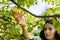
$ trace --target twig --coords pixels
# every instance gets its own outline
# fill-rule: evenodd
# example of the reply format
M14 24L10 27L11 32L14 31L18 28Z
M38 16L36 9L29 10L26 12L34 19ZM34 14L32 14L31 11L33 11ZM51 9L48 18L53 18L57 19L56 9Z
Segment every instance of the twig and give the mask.
M44 16L39 16L32 13L26 9L20 6L15 2L13 1L15 0L9 0L12 2L16 5L19 7L17 8L21 8L23 10L36 17L44 18L49 17L60 17L60 15L56 15Z

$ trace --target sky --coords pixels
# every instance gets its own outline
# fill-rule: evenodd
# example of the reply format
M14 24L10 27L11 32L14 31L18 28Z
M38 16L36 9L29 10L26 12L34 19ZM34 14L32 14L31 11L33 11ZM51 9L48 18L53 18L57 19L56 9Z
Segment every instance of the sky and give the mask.
M45 2L40 1L42 0L38 0L38 4L37 5L33 5L28 9L26 6L25 8L31 12L36 15L40 15L45 12L48 7L49 9L49 5Z
M37 5L33 5L28 9L25 5L24 9L25 8L31 12L36 15L40 15L46 11L47 9L51 7L52 6L47 4L49 3L43 2L41 1L43 0L38 0L38 4ZM9 6L13 7L15 5L13 4ZM0 10L2 8L1 4L0 6ZM10 7L9 10L11 9ZM0 0L0 2L1 2L1 1ZM6 5L5 4L5 6L6 6Z
M26 6L25 8L34 14L39 16L40 15L44 13L45 13L45 11L49 8L54 8L56 7L52 5L47 3L48 2L42 2L42 0L38 0L38 5L33 5L28 9Z

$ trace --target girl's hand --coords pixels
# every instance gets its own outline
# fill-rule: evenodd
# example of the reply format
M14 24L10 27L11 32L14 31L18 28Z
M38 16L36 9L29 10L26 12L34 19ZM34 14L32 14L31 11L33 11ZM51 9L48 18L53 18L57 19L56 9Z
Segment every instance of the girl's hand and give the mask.
M13 15L17 22L18 23L22 26L26 26L26 21L25 23L24 17L20 11L16 11L18 12L13 12Z

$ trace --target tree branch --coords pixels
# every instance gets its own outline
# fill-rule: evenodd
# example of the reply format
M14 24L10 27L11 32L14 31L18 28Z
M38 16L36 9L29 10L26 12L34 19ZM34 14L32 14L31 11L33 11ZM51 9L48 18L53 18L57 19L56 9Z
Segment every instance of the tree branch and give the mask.
M17 8L21 8L23 10L36 17L44 18L49 17L60 17L60 15L56 15L44 16L38 16L32 13L26 9L20 6L15 2L13 1L15 0L9 0L12 2L16 5L19 7Z

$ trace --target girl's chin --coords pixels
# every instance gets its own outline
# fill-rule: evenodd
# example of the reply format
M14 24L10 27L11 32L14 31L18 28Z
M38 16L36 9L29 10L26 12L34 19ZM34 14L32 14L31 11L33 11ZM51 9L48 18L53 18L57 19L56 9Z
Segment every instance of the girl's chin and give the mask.
M51 37L46 37L46 39L51 39Z

